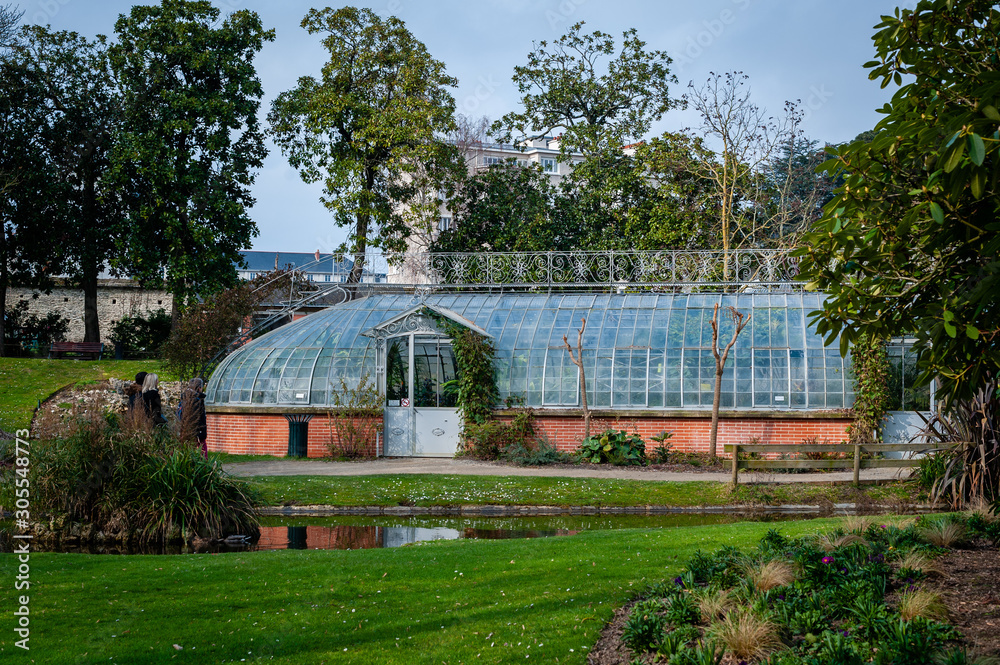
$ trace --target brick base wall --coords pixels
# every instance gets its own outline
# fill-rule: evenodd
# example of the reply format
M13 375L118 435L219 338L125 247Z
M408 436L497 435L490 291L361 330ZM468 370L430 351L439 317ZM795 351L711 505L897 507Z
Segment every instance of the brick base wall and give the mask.
M746 443L755 438L766 444L797 444L808 438L817 438L819 443L838 443L847 439L846 427L853 421L846 417L776 417L749 414L745 416L728 416L719 420L718 449L721 455L725 444ZM286 455L288 444L288 424L283 415L271 413L209 413L208 418L208 450L245 454ZM674 434L668 441L674 450L682 452L708 452L711 416L657 416L645 415L614 418L594 417L591 423L591 432L596 433L608 428L623 429L631 433L636 432L646 441L648 450L656 446L651 437L665 430ZM560 451L570 452L576 449L583 437L582 417L569 415L550 415L536 411L536 426ZM323 457L329 454L331 433L326 414L317 414L309 424L308 457ZM381 453L371 445L366 449L367 456L374 457ZM334 429L332 440L338 440ZM505 414L500 419L510 419Z
M225 452L237 454L253 454L283 456L287 455L289 432L288 423L284 416L279 414L213 413L207 413L207 446L210 451ZM335 428L331 437L330 426L326 415L317 415L308 423L307 456L311 458L330 456L331 441L339 442ZM382 452L375 450L373 441L364 452L366 457L374 457Z
M848 438L846 427L852 422L849 418L795 419L765 418L748 416L720 418L717 440L718 453L722 454L726 444L747 443L753 438L758 438L761 444L800 444L804 439L816 437L819 443L839 443ZM632 418L624 417L617 419L593 418L591 422L591 435L609 429L623 429L630 433L638 433L646 442L648 452L658 444L651 439L665 430L673 435L667 442L674 451L708 453L712 417L670 417L660 418L644 416ZM584 437L583 417L555 416L538 416L535 429L544 434L559 451L570 452L576 449Z

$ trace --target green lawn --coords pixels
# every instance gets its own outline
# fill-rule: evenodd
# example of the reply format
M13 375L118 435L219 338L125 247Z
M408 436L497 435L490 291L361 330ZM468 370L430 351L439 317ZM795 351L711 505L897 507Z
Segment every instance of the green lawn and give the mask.
M682 506L712 506L736 503L751 504L777 504L782 503L820 505L829 503L874 501L882 503L914 502L919 500L920 491L915 483L898 483L882 486L865 486L859 491L848 485L829 486L803 483L791 485L749 486L742 484L734 495L726 484L715 482L669 482L578 478L398 474L390 475L339 477L331 476L282 476L254 477L250 480L261 492L266 505L392 506L399 505L427 506L473 504L577 506L632 506L655 505Z
M15 649L11 618L15 595L12 583L1 585L0 602L9 621L0 635L0 660L46 663L210 663L263 661L292 664L347 663L581 663L614 609L651 581L672 577L696 549L710 550L724 544L751 546L774 524L743 523L728 525L663 529L590 532L569 537L534 540L434 542L394 549L351 551L287 551L216 555L138 556L35 554L30 559L30 653ZM838 520L781 523L780 531L792 535L828 528ZM7 554L0 561L3 579L13 580L17 563Z
M29 427L33 412L39 401L45 399L58 390L70 384L97 382L111 378L125 379L134 377L137 372L144 370L158 373L161 380L174 380L163 369L158 361L120 361L108 360L94 361L72 360L54 360L27 358L0 358L0 429L10 432Z

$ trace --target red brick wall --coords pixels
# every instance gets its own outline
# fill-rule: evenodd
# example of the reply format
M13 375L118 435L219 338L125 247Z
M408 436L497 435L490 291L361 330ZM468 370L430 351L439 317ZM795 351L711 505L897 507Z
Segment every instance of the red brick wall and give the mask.
M744 417L728 417L720 419L717 450L721 453L725 444L746 443L756 436L763 443L794 444L815 436L821 442L838 443L848 438L845 429L851 422L850 418L810 418L806 417L784 418L754 416L750 414ZM283 415L274 414L208 413L208 450L245 454L265 454L283 456L287 453L288 425ZM707 415L694 417L622 417L618 419L594 418L591 424L592 434L608 428L624 429L631 433L636 431L646 441L649 451L656 445L650 438L665 430L674 433L669 442L674 450L685 452L707 452L710 433L711 417ZM576 449L583 437L583 417L566 415L548 415L537 411L536 427L561 451L568 452ZM309 424L308 457L328 456L331 437L327 416L318 413ZM379 453L370 446L366 453L372 457Z
M720 455L725 444L746 443L755 437L765 444L797 444L808 438L817 437L819 443L838 443L848 438L845 429L852 421L848 418L824 419L793 418L783 419L746 416L738 418L720 418L717 444ZM673 450L681 452L707 452L710 438L711 417L656 418L648 417L624 418L617 419L595 418L591 420L591 434L608 429L623 429L631 433L637 432L646 442L648 452L658 445L651 438L666 430L674 435L667 441ZM538 416L536 426L560 451L569 452L577 448L584 435L583 417L559 416Z
M288 423L284 416L279 414L213 413L207 413L208 436L207 440L208 450L242 454L256 454L286 456L288 448ZM331 433L327 415L320 414L313 417L309 424L308 431L307 452L309 458L330 456ZM373 457L378 454L372 443L366 451L366 456ZM331 439L336 442L338 439L335 428Z

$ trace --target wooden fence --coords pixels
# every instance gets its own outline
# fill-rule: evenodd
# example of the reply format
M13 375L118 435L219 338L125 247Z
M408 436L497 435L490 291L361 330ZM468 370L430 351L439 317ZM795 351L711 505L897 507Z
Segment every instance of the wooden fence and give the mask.
M859 473L862 468L901 468L919 466L921 459L862 459L862 453L906 452L917 453L927 453L947 449L957 444L925 443L896 443L890 444L730 444L723 446L726 452L732 453L732 459L725 462L732 468L732 484L738 483L738 469L828 469L849 468L853 465L853 483L859 485ZM786 454L813 453L845 453L845 457L840 459L811 460L807 459L761 459L739 460L739 453L782 453Z

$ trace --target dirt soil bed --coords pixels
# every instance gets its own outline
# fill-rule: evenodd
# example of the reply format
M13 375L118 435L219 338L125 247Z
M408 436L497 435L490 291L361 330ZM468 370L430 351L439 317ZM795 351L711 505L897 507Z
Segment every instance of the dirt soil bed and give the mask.
M952 624L965 638L969 652L977 655L1000 656L1000 550L981 541L968 549L954 550L936 560L944 571L944 576L923 583L923 588L940 593L948 609ZM634 655L622 642L623 627L634 602L616 610L611 622L605 627L588 657L588 665L630 665L637 662L657 663L656 654ZM722 665L736 664L730 654L726 654Z
M945 572L944 576L924 586L940 593L949 611L951 622L968 640L969 650L981 655L1000 656L1000 549L981 547L975 549L955 550L937 560Z

